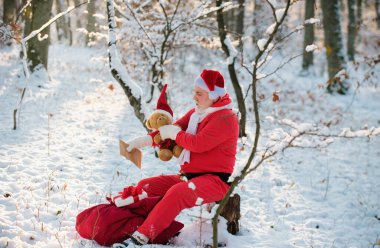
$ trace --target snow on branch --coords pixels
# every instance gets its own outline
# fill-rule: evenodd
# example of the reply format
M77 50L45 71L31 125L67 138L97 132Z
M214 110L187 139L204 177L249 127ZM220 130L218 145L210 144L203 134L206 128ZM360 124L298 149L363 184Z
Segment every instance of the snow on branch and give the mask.
M143 109L142 100L142 90L132 79L129 75L124 66L121 62L119 53L116 46L117 40L115 30L116 25L115 18L115 12L113 4L113 0L107 0L107 12L108 16L109 36L108 48L109 54L109 64L113 77L116 79L123 89L128 98L130 103L134 110L136 116L144 126L145 116L146 111Z
M156 47L155 44L150 36L145 29L143 25L133 10L130 6L126 0L125 3L125 4L131 13L133 17L137 23L143 31L145 35L146 35L148 39L151 43L154 50L155 51L156 51Z
M288 132L280 128L276 128L269 134L267 143L258 151L251 165L249 170L247 170L246 175L257 169L263 162L279 153L284 151L289 148L323 148L328 146L338 139L347 138L351 139L364 137L371 138L376 136L380 136L380 127L372 127L354 131L348 128L344 128L340 133L331 133L319 128L317 125L309 123L296 123L290 120L286 119L279 123L291 128ZM237 167L228 181L233 181L235 177L241 176L242 172L242 168Z
M229 36L227 35L225 39L224 38L224 43L228 50L229 51L229 55L227 59L227 64L233 64L237 57L238 53L233 44Z

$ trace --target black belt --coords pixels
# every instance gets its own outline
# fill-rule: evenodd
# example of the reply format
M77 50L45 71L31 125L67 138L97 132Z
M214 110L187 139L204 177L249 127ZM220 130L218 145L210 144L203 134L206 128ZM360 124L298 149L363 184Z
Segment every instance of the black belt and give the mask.
M190 180L196 177L204 175L215 175L219 177L222 181L228 185L231 185L231 182L228 182L228 180L231 175L230 173L216 172L207 172L203 173L182 173L180 174L181 178L185 180L185 181Z

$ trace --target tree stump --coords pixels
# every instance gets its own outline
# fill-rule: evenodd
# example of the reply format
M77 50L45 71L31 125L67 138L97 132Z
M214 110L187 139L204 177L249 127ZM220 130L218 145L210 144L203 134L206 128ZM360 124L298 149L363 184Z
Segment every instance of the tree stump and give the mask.
M238 194L234 194L233 196L228 199L227 203L222 210L220 215L226 219L227 221L227 228L228 232L234 235L238 232L239 232L239 220L241 216L240 213L240 195Z

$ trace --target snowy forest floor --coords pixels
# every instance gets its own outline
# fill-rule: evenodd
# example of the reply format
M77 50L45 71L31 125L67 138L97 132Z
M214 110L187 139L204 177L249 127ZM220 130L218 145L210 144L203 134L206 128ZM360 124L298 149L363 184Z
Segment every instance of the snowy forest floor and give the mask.
M0 48L0 194L0 247L101 247L93 242L80 238L75 230L75 220L78 213L88 207L105 202L105 195L110 192L116 193L125 186L135 183L142 178L160 174L176 173L179 169L174 160L164 163L155 158L153 148L143 149L143 169L139 170L119 155L118 141L120 137L127 139L142 135L145 131L134 114L121 88L110 75L106 49L71 47L61 45L53 45L50 50L49 77L42 73L31 77L22 107L17 130L12 130L13 122L12 115L20 100L20 93L24 85L22 67L17 46ZM317 148L289 148L264 164L256 171L250 174L236 190L242 197L240 231L237 236L228 234L220 222L220 239L230 247L373 247L380 241L380 136L369 138L336 139L329 147ZM360 81L360 86L353 85L348 95L329 95L321 85L326 81L322 76L300 76L298 59L260 86L261 93L269 99L261 102L262 130L263 138L259 145L264 146L272 131L280 127L277 120L288 119L298 123L306 122L325 127L338 134L343 127L355 130L380 126L380 100L379 69L375 70L372 80L363 80L368 67L349 68L352 82ZM172 247L197 247L210 242L212 232L208 214L200 206L183 212L177 219L186 225L180 235L173 240ZM177 73L176 82L169 91L172 106L176 117L180 116L192 106L190 82ZM237 165L246 164L254 128L253 115L250 111L248 125L249 136L244 148L240 139ZM270 97L274 89L279 91L280 102L274 104ZM200 66L190 73L195 77L202 70ZM158 245L147 245L147 247L166 247Z

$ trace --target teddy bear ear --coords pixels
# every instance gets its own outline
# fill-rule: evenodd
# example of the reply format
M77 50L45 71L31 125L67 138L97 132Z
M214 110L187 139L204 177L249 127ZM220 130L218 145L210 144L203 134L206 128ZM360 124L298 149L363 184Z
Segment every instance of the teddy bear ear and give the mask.
M147 128L151 130L156 130L158 129L157 124L157 119L159 118L159 114L155 113L154 113L147 119L146 124Z
M146 120L145 124L148 129L153 130L153 129L150 124L150 120L148 120L150 119Z

